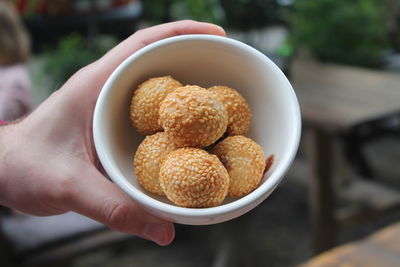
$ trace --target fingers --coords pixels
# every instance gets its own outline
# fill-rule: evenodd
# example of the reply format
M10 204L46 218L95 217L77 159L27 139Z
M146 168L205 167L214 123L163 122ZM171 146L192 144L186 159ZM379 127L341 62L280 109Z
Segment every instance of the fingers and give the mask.
M138 207L130 197L125 194L114 184L109 181L93 168L90 169L80 181L77 189L73 194L71 205L72 210L86 216L105 224L110 227L118 231L135 235L151 240L161 245L166 245L172 242L175 234L174 227L172 223L161 219L151 215Z
M163 24L140 30L135 33L108 52L98 63L102 65L102 71L104 76L108 77L119 64L133 53L141 48L145 47L147 45L159 40L174 36L188 34L209 34L225 36L225 31L219 26L213 24L188 20L182 20L184 21L179 21Z

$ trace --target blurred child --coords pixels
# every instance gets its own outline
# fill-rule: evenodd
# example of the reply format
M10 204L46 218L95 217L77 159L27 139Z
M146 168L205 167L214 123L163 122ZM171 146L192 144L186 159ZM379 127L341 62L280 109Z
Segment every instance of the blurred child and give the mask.
M32 104L31 83L26 65L29 55L29 42L27 34L17 13L11 4L4 0L0 0L0 120L7 121L11 121L20 118L32 110Z

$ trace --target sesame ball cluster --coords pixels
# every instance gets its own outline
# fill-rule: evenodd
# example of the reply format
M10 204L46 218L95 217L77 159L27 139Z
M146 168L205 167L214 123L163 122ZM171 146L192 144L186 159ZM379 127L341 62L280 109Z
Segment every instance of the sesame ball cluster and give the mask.
M245 98L234 89L226 86L214 86L207 89L196 85L184 85L170 76L150 78L138 86L133 95L130 108L130 117L133 125L140 134L147 135L136 151L134 159L135 173L140 184L149 192L160 195L164 195L171 201L179 206L193 208L205 208L219 205L227 197L243 197L255 189L259 184L263 176L266 166L266 161L264 153L261 147L251 139L244 136L249 130L252 116L249 106Z

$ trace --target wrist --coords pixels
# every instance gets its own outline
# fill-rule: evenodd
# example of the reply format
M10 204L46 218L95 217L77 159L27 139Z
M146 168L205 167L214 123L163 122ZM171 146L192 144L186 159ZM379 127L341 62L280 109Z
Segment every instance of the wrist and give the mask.
M4 124L0 126L0 205L4 205L6 201L7 197L7 188L8 180L10 175L9 173L10 165L9 167L10 157L10 153L12 150L11 146L12 144L10 141L11 131L14 125L8 125Z

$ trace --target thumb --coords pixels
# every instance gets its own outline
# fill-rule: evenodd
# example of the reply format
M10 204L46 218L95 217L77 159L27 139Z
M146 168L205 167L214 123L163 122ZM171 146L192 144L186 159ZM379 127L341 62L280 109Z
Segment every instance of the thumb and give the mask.
M156 217L143 210L128 196L123 192L114 184L101 175L101 173L92 166L85 174L86 175L76 186L79 188L75 188L70 205L72 210L102 223L118 231L139 236L146 239L151 240L161 245L167 245L172 242L175 234L174 227L172 223Z

